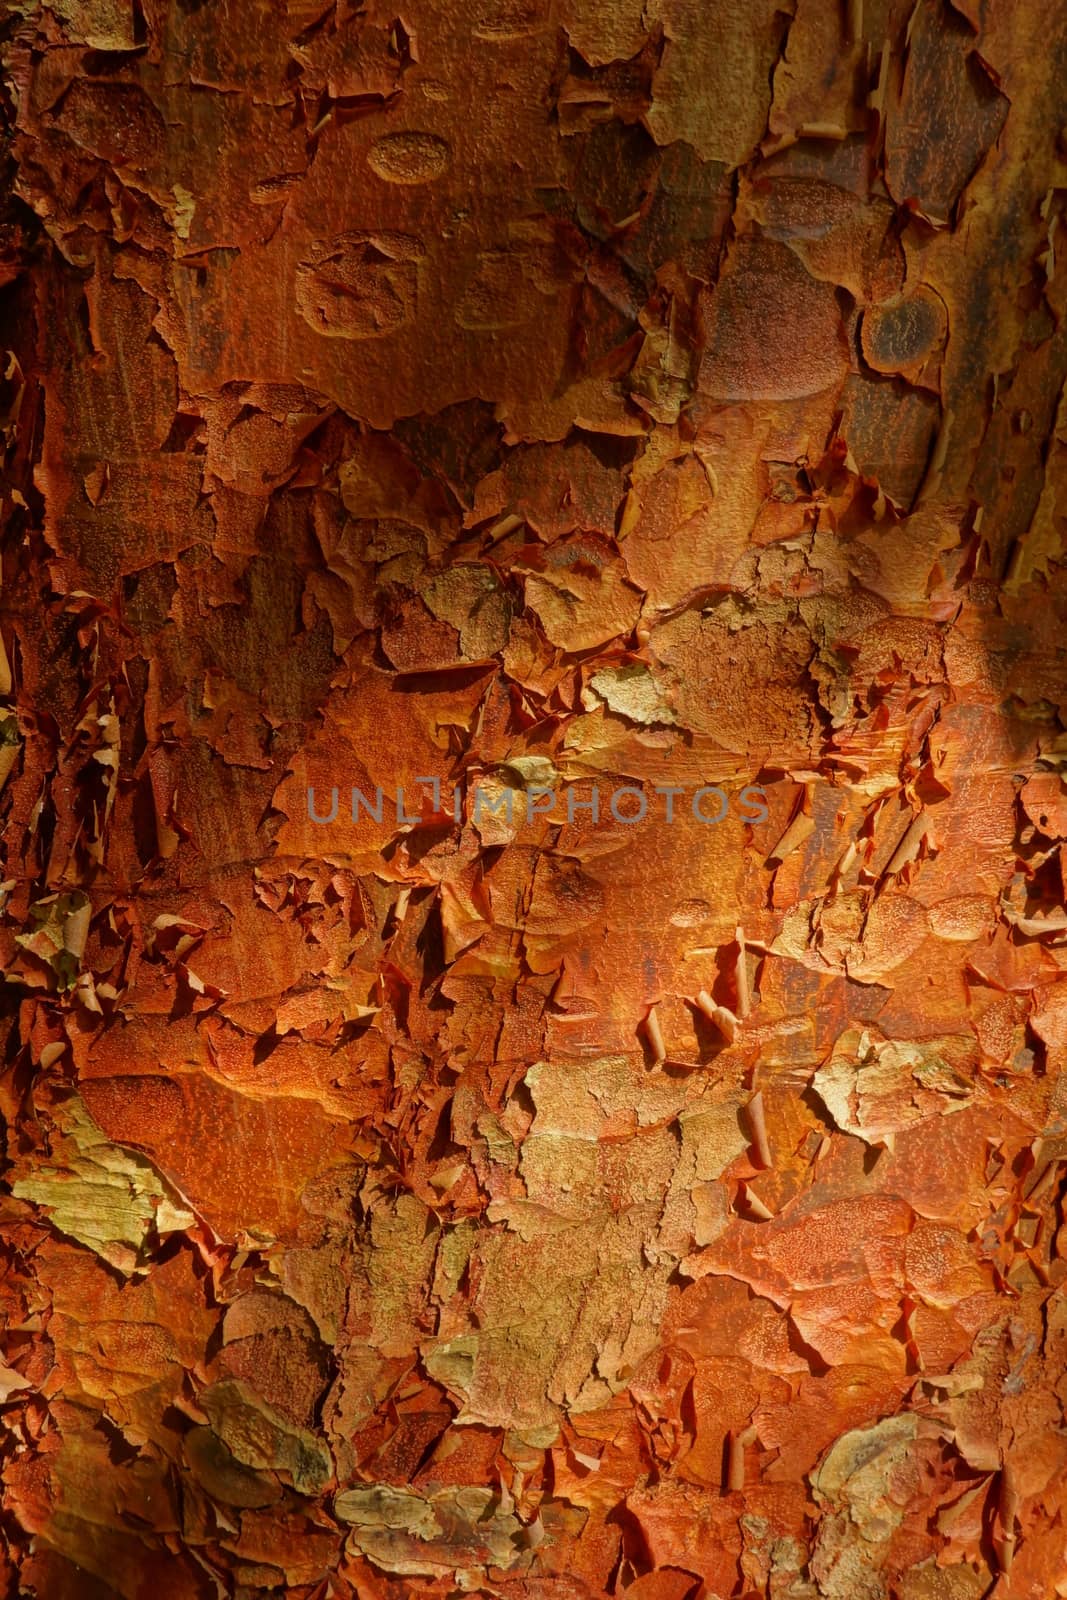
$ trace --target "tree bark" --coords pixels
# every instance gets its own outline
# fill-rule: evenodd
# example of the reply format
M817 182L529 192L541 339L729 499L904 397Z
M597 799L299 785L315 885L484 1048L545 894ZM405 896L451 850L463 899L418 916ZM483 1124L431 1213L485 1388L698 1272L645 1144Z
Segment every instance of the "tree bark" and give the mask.
M3 28L6 193L0 225L4 534L0 669L3 1117L0 1578L39 1600L502 1596L504 1600L980 1600L1067 1596L1067 1313L1063 1297L1067 1142L1066 155L1067 10L1027 0L478 0L474 5L23 0Z

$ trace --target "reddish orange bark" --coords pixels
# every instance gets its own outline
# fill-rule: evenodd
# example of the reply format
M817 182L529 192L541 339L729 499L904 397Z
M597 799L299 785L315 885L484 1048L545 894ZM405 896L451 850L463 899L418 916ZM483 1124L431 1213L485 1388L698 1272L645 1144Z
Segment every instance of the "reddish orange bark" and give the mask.
M1064 1265L1067 745L1064 231L1067 14L1029 1L481 0L474 7L28 0L5 25L8 200L0 224L5 518L0 715L5 1156L0 1571L9 1590L47 1600L499 1596L506 1600L979 1600L1067 1596Z

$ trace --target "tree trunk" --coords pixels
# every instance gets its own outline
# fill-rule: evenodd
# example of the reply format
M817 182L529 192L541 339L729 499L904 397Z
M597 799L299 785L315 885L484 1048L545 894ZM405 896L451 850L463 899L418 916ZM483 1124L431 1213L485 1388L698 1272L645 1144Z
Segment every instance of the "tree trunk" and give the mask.
M23 0L4 26L7 195L0 220L4 512L0 736L5 1154L0 1579L38 1600L501 1596L503 1600L980 1600L1066 1596L1067 786L1066 9L1029 0L488 0L393 4Z

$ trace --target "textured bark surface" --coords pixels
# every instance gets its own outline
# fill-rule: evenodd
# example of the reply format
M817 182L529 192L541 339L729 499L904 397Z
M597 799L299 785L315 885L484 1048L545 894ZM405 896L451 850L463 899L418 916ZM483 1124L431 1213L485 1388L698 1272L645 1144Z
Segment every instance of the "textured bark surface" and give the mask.
M0 406L5 475L0 730L4 1072L0 1588L46 1600L213 1600L217 1596L685 1600L1045 1600L1067 1593L1067 1233L1067 564L1066 9L1035 0L367 0L21 1L7 21ZM690 797L720 785L727 814L704 821Z

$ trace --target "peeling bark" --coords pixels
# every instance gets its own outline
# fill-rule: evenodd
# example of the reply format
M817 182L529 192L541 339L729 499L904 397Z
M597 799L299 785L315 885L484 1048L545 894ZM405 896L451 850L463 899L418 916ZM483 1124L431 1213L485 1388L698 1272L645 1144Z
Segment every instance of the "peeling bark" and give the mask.
M1044 1600L1067 1593L1067 1317L1063 1298L1067 1180L1067 310L1064 233L1067 12L1031 1L481 0L474 7L21 0L5 22L0 287L4 532L0 636L0 927L4 964L0 1587L45 1600L499 1596L503 1600Z

